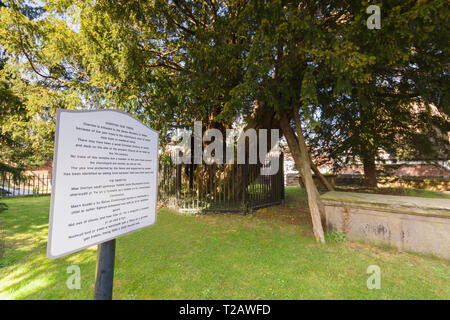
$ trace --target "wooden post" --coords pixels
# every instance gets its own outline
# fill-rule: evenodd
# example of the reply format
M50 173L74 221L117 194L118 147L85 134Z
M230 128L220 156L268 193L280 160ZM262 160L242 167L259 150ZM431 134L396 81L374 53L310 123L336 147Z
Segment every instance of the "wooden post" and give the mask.
M116 240L114 239L98 245L97 265L96 274L95 290L94 299L97 300L112 300L114 270L115 256L115 252Z

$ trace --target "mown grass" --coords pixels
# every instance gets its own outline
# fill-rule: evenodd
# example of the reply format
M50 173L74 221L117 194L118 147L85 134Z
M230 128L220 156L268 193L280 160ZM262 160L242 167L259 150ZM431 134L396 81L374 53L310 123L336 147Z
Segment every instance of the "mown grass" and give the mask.
M394 250L355 243L339 242L320 245L313 240L308 222L295 224L277 218L285 209L304 216L304 211L295 208L304 204L304 193L298 188L290 188L287 195L287 205L270 209L267 214L241 215L210 214L206 215L182 215L163 209L159 211L157 223L153 226L118 239L117 244L114 290L114 299L450 299L450 262L431 257L399 252ZM49 197L29 197L0 200L9 207L0 214L0 219L5 227L6 249L0 263L0 299L93 299L96 253L95 247L55 260L46 259ZM369 290L366 285L367 277L366 270L371 265L378 265L381 269L381 290ZM67 267L71 265L78 265L81 270L81 290L69 290L66 285L68 275Z

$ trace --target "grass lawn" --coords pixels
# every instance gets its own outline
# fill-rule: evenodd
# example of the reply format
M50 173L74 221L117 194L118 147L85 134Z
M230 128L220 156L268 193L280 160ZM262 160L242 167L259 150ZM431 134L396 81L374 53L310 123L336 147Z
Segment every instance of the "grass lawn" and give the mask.
M118 299L450 299L450 262L436 258L408 253L400 253L391 249L350 242L331 242L324 246L315 243L311 230L303 192L298 188L289 188L287 192L287 205L260 210L254 215L243 216L235 214L181 215L165 209L160 210L156 225L117 239L115 279L113 298ZM0 299L93 299L96 253L95 247L53 261L46 258L49 197L26 197L0 200L7 205L7 210L0 213L0 229L4 228L5 251L0 259ZM369 265L378 265L381 269L381 290L369 290L366 286L368 275L366 271ZM65 284L68 277L67 266L78 265L81 269L81 290L69 290Z

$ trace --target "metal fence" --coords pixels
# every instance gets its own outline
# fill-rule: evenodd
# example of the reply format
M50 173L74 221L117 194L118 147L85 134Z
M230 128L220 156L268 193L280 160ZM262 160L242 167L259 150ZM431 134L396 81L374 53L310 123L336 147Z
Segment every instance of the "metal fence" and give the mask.
M159 199L161 204L178 210L182 212L245 212L269 206L280 204L284 197L283 155L280 159L280 169L275 175L260 175L261 169L265 165L257 164L219 164L209 165L203 164L175 165L168 163L160 165L159 184Z
M283 154L281 154L278 173L271 175L260 175L261 170L265 164L220 164L208 165L204 164L198 165L174 165L170 163L160 164L159 173L159 184L158 197L160 205L174 208L182 212L247 212L260 208L280 204L284 197L284 187ZM51 195L52 175L30 175L17 180L9 176L0 179L0 197L24 196L29 195Z
M19 179L15 179L11 176L8 175L4 177L0 177L0 197L22 196L29 195L44 195L51 194L51 175L28 175L23 177Z

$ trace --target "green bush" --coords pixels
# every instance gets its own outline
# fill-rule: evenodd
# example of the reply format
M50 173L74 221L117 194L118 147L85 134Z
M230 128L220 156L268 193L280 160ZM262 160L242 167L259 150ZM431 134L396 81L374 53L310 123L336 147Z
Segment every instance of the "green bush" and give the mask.
M325 235L326 241L331 243L335 243L346 242L347 240L347 235L341 232L337 232L333 231L334 232L327 232Z

